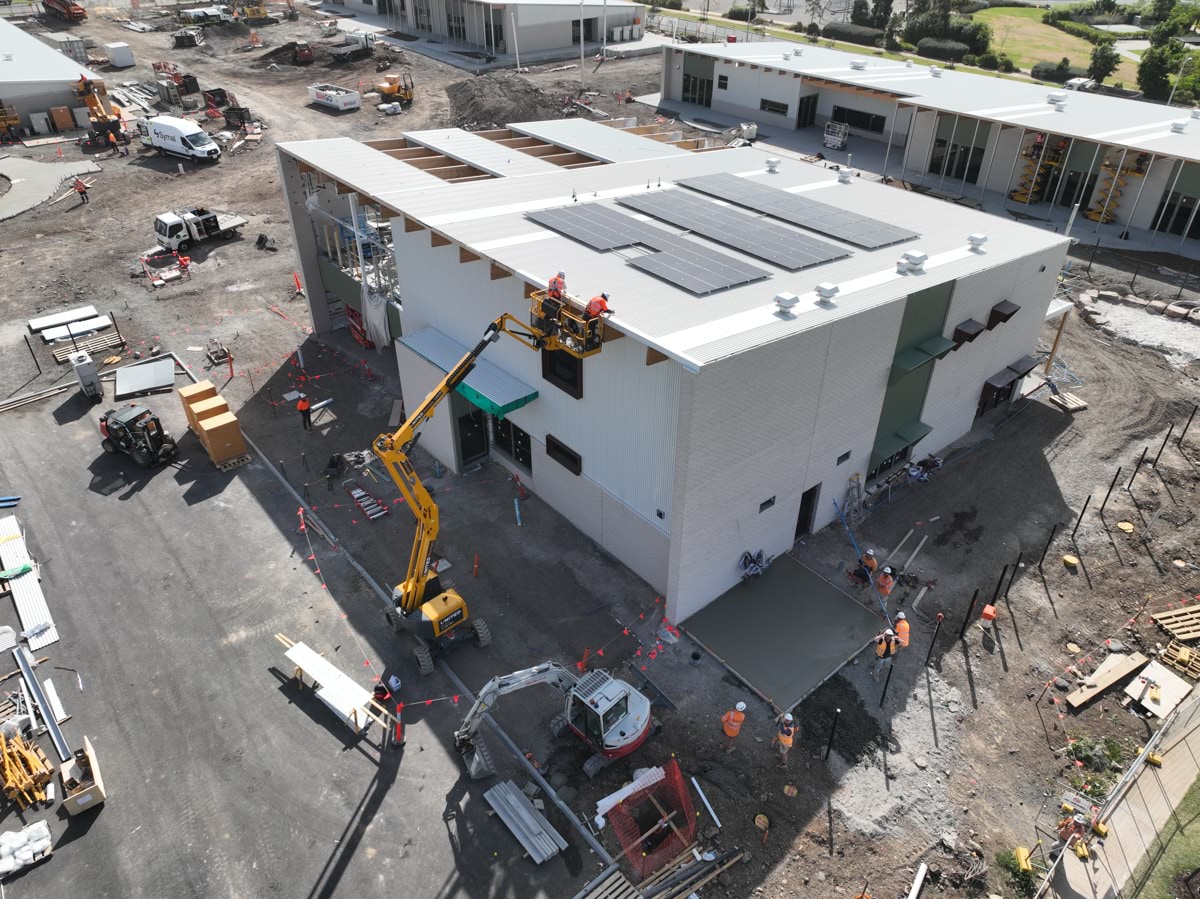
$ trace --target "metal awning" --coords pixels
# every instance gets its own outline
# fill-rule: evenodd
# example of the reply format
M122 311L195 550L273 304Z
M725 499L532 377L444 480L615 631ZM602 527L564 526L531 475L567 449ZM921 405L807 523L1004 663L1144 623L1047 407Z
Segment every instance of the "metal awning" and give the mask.
M918 420L897 430L896 435L905 442L905 446L914 444L929 434L934 429L925 423Z
M1018 373L1009 368L1005 368L1000 372L987 379L986 384L996 390L1003 389L1015 381L1019 377Z
M937 359L943 358L948 352L954 349L956 345L954 341L939 335L928 340L922 343L918 346L919 350Z
M955 328L953 339L957 347L967 342L972 342L981 333L985 330L985 326L981 323L973 319L967 319Z
M908 350L894 357L890 381L896 381L901 375L906 374L932 361L933 356L920 350Z
M458 393L483 410L500 418L536 399L538 391L484 359L478 359L470 375L455 389ZM449 372L470 350L435 328L430 327L399 337L399 342L444 372Z
M903 438L895 434L890 434L877 441L873 448L871 458L871 468L873 469L877 464L903 450L908 444Z
M1027 375L1038 365L1039 361L1034 355L1025 355L1015 362L1009 365L1008 368L1020 377Z
M1021 307L1007 299L993 306L990 312L987 329L991 330L999 324L1009 321Z

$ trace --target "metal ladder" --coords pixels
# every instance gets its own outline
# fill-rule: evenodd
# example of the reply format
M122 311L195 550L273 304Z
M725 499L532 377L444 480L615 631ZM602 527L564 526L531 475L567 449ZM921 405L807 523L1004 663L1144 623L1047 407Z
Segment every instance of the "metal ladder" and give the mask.
M855 524L862 522L865 516L863 505L863 493L860 474L856 473L849 478L848 482L845 505L848 522Z

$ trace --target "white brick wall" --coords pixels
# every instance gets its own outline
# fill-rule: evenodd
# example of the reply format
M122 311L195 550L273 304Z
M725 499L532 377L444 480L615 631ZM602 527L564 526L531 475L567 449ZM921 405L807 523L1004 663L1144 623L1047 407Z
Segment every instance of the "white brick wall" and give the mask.
M397 341L395 349L405 409L411 413L446 375L429 362ZM454 433L455 423L451 402L443 402L432 418L426 420L421 429L421 446L456 474L460 472L454 446Z

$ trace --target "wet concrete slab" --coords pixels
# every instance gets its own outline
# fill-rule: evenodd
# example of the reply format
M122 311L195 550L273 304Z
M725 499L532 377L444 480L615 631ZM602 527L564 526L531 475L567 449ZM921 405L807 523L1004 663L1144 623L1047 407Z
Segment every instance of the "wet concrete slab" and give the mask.
M885 626L880 616L789 555L777 558L762 577L740 584L682 623L684 628L739 677L779 710L790 709L836 672Z

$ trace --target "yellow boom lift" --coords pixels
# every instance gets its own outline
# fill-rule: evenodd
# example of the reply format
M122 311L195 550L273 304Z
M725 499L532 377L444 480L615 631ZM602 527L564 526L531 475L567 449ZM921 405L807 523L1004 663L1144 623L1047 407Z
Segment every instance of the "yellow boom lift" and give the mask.
M433 561L433 546L441 527L438 507L414 470L410 455L420 436L419 428L433 416L439 404L467 378L483 351L505 332L531 349L562 350L581 359L601 351L605 324L600 318L586 319L578 302L569 297L553 301L540 290L532 294L529 326L507 313L492 322L477 345L465 354L396 432L378 436L370 448L389 473L416 519L417 528L404 580L394 588L387 619L394 629L410 631L419 641L414 655L423 676L433 672L433 657L472 640L483 648L490 644L492 637L485 620L470 614L466 601L453 587L444 589Z

